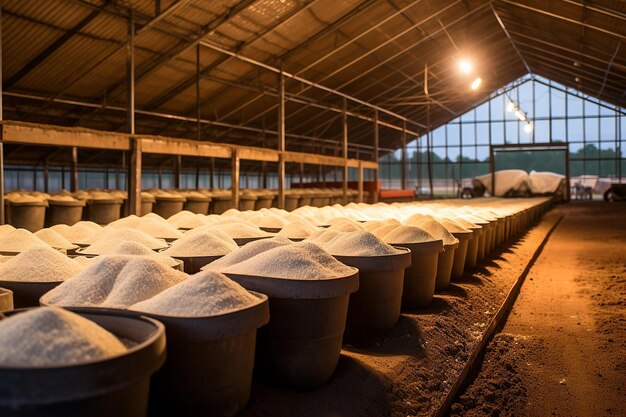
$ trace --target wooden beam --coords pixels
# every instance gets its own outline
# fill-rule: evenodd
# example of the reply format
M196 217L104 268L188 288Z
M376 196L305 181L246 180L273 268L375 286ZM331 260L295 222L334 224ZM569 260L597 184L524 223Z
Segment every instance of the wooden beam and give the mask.
M278 207L283 210L285 206L285 164L284 153L286 144L285 139L285 107L286 103L285 98L285 78L281 71L278 78L278 118L277 122L278 138L278 152L280 153L278 163Z
M202 157L231 158L232 149L226 145L221 145L209 142L201 142L190 140L160 137L140 136L142 144L142 152L147 153L189 156Z
M56 126L10 121L2 121L2 131L3 141L9 143L21 143L37 145L62 146L88 148L119 150L129 150L129 140L126 135L94 130L78 128L69 128Z

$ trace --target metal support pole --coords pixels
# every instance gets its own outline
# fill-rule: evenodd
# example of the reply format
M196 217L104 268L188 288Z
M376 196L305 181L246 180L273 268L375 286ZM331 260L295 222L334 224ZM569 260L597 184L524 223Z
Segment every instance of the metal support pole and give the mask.
M196 47L196 81L195 85L196 101L197 130L197 140L200 141L201 139L201 116L200 93L200 47L199 43Z
M131 147L129 155L128 174L128 203L129 214L141 215L141 190L142 188L141 183L142 161L142 143L141 139L131 137L130 142Z
M302 188L303 181L304 177L304 163L301 162L299 168L299 180L300 188Z
M285 80L282 71L279 75L278 86L279 91L278 122L278 149L279 153L278 168L278 207L283 210L285 206L285 163L284 159L285 143Z
M182 182L182 156L177 154L174 158L174 188L179 189L181 188Z
M4 180L4 159L2 138L0 132L0 225L5 224L5 217ZM2 23L2 6L0 3L0 121L4 120L3 119L3 90L2 86L3 82L2 77Z
M240 161L237 149L233 149L231 156L231 204L235 209L239 209L239 185L240 165Z
M492 146L490 146L490 155L489 162L491 178L491 188L490 193L492 197L495 196L495 168L496 170L495 163L495 153Z
M374 136L374 161L377 162L379 161L379 128L378 119L379 115L377 110L375 111ZM379 171L377 168L374 172L374 195L370 197L372 197L372 203L378 203L379 183Z
M195 188L196 190L200 188L200 158L198 158L196 162L195 184Z
M158 170L158 182L157 184L159 189L162 189L162 167L163 166L159 165Z
M362 161L358 161L358 201L359 203L363 203L364 189L363 191L364 175L364 170Z
M44 163L44 192L47 193L49 192L49 163L47 159Z
M135 61L134 51L135 47L135 38L134 19L132 10L131 10L128 23L127 61L127 125L128 133L135 134Z
M209 185L210 189L213 189L215 184L214 185L215 166L215 158L211 157L210 160L210 172Z
M347 162L348 156L348 123L347 104L347 100L345 97L343 100L343 148L342 153L343 161L342 190L342 200L345 206L348 202L348 180L349 170Z
M78 189L78 163L77 148L75 145L72 149L71 173L70 182L70 191L75 193Z
M407 143L406 132L407 131L403 130L401 140L402 144L401 155L401 189L407 189L407 152L406 147Z

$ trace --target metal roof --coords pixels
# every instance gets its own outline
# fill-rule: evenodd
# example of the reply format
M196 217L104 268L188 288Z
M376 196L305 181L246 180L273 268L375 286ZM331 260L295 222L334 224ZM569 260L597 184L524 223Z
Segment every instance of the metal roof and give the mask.
M617 106L626 108L626 1L612 0L233 0L4 0L2 14L3 89L5 119L123 131L125 127L127 41L131 14L136 32L135 67L137 133L196 138L196 70L199 65L200 116L203 120L201 139L275 148L277 124L277 74L231 55L238 54L407 117L409 129L418 133L445 123L485 100L494 91L529 72L537 74ZM287 149L333 154L340 152L343 98L288 77L286 115ZM349 116L350 157L370 158L373 141L373 122ZM472 60L483 83L476 93L469 90L470 79L459 74L457 62L462 56ZM400 147L402 132L381 126L379 139L382 150ZM357 102L347 101L348 111L372 118L375 111ZM379 113L380 120L400 127L404 123L392 115ZM424 95L425 67L428 66L428 101Z

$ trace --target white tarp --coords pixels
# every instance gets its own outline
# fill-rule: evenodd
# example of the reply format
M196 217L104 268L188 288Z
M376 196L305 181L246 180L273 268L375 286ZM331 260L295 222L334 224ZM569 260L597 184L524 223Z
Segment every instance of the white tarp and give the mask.
M559 174L551 172L537 172L533 170L528 176L528 184L529 188L533 194L553 193L557 190L560 184L565 177L564 175Z
M495 196L501 197L510 191L518 191L525 187L528 179L528 174L525 170L511 169L509 170L501 170L495 172ZM489 193L491 192L491 174L487 174L476 177L486 188Z

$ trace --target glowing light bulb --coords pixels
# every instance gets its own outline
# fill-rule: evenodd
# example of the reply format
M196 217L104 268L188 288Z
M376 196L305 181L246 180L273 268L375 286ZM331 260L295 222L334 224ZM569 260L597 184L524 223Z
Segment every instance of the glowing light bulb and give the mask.
M480 86L482 82L481 78L477 78L472 82L471 87L472 90L477 90Z
M531 133L533 129L533 127L531 123L529 122L527 123L526 123L524 127L524 131L527 133Z
M459 67L462 73L469 74L472 72L473 68L472 64L468 61L469 60L464 59L459 62Z
M511 100L509 100L506 108L507 112L513 112L515 109L515 103Z
M516 116L519 120L524 121L526 120L526 115L520 110L516 110L515 113Z

